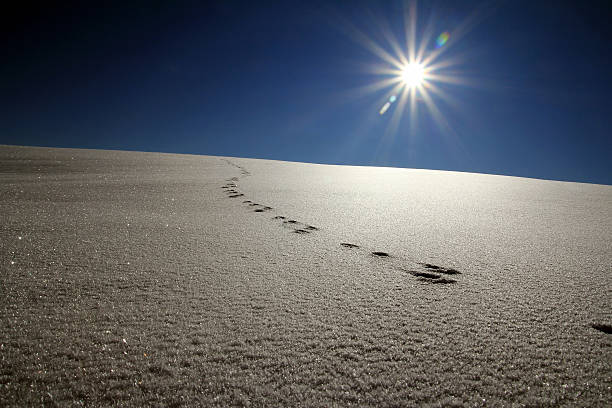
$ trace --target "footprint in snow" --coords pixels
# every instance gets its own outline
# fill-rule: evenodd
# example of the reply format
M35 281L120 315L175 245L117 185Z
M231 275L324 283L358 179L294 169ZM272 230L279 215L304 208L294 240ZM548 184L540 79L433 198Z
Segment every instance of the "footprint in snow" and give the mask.
M448 275L453 275L460 274L462 273L456 270L457 269L450 268L446 268L431 264L427 263L421 263L421 265L430 270L440 273Z
M347 243L341 243L340 245L346 248L359 248L359 246L355 244Z

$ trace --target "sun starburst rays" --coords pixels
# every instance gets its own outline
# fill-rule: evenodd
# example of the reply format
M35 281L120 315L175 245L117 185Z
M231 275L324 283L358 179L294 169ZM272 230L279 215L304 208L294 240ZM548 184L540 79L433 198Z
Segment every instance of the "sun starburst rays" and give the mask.
M446 121L442 113L435 103L434 99L445 99L448 95L440 88L435 86L435 82L454 84L461 84L462 80L447 74L445 70L460 63L451 59L441 59L440 57L447 48L442 47L432 51L428 51L428 47L434 37L433 20L430 18L420 40L417 35L417 13L416 2L409 2L404 10L405 38L404 48L388 26L383 26L381 30L391 52L387 52L384 47L360 32L359 37L368 41L361 42L368 49L383 60L387 65L376 70L378 74L387 78L375 82L375 87L382 87L383 82L390 85L391 91L387 92L381 108L379 114L383 115L390 111L392 105L396 102L386 131L392 139L399 129L405 112L409 117L409 132L414 135L417 130L418 106L422 101L431 116L442 128L446 128ZM447 32L442 45L449 39Z
M405 3L403 12L404 34L400 42L388 23L379 21L379 41L351 25L344 27L352 39L379 58L379 64L368 71L378 76L374 82L364 87L359 88L363 95L368 92L379 92L385 89L384 96L378 103L378 114L390 116L385 134L393 134L397 132L406 113L410 121L408 129L411 136L418 131L417 119L420 112L419 105L423 105L431 118L443 129L448 127L447 119L436 103L444 101L451 107L459 106L457 100L450 95L448 87L458 85L471 85L469 79L457 74L456 68L465 62L467 55L449 56L448 49L458 42L456 37L462 37L474 22L475 18L469 18L455 30L436 33L433 13L422 30L418 30L417 6L415 1Z

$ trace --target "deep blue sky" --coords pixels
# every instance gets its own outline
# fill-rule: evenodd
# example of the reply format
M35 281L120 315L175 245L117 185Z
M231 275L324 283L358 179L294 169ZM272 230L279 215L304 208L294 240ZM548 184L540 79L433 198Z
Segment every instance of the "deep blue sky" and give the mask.
M476 11L478 23L446 50L445 58L465 57L453 70L458 77L469 78L471 86L442 85L455 104L434 98L448 126L440 126L420 103L417 125L413 132L406 114L395 134L387 130L397 102L384 116L378 114L385 91L367 93L356 90L385 77L371 73L371 67L385 64L347 33L352 25L390 51L379 28L386 24L398 38L403 35L402 1L307 1L119 2L43 5L21 3L22 9L3 13L1 30L0 101L0 144L121 149L220 155L341 164L376 165L469 171L552 179L612 184L612 101L612 28L612 9L606 1L509 1L496 3L476 1L420 1L417 33L431 20L435 32L454 31Z

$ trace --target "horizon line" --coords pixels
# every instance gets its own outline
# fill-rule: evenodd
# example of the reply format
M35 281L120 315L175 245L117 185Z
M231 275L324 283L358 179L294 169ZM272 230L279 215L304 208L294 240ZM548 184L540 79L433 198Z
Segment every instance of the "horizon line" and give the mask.
M495 176L520 178L536 180L562 182L565 183L576 183L612 187L612 183L608 184L588 181L580 181L568 179L559 179L498 173L488 173L464 170L435 168L415 167L408 167L388 165L360 164L321 162L312 162L260 157L236 156L232 156L220 154L195 153L147 150L143 150L139 148L132 149L123 147L122 148L104 147L105 148L91 147L57 146L35 144L37 145L28 145L6 144L0 143L0 147L19 147L44 148L82 150L119 151L124 152L147 153L182 155L201 156L206 156L243 159L264 160L292 163L322 165L341 166L364 167L406 169L451 172Z

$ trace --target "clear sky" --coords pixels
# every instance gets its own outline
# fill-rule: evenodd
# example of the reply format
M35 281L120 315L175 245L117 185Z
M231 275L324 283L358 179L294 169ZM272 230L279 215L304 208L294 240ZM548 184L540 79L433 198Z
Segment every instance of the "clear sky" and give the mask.
M467 171L542 178L612 184L612 78L612 5L607 1L420 1L415 21L405 17L411 6L403 1L288 1L91 2L47 4L20 2L20 10L2 12L0 78L0 144L119 149L234 156L336 164L374 165ZM401 80L386 56L410 55L406 37L412 26L424 59L437 54L428 82L402 105L402 91L391 92L392 86L377 88L381 81ZM391 96L396 96L384 114L379 113Z

